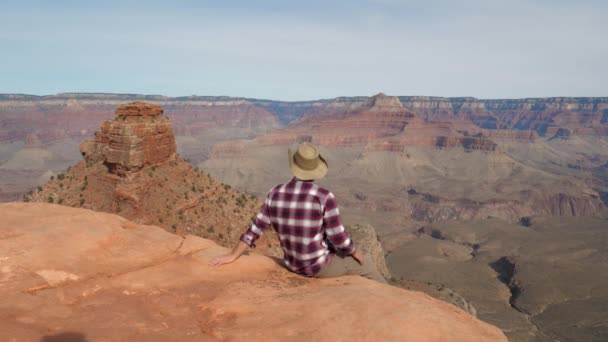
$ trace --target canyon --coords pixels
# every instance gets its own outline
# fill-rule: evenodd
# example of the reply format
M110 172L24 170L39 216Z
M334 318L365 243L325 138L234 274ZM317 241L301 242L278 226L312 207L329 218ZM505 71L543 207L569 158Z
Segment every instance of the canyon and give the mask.
M50 96L0 95L0 201L52 202L120 215L138 224L154 225L182 236L189 234L213 240L226 247L232 245L271 187L290 178L286 150L306 141L317 144L331 169L322 183L336 193L345 221L366 245L365 250L375 256L375 264L394 285L419 290L455 304L502 329L512 341L525 341L605 337L600 312L595 310L594 301L602 302L605 279L594 275L591 267L605 256L604 240L608 200L608 98L563 98L500 100L399 96L346 97L327 100L290 102L224 97L178 97L113 94L63 94ZM269 235L258 253L277 256L276 239ZM544 285L536 277L553 266L558 270L545 273L553 282ZM585 289L567 279L581 276L589 286ZM132 101L148 103L118 107ZM569 243L560 243L560 236L568 236ZM568 327L568 322L577 321L577 328ZM563 329L555 328L556 321L562 322Z

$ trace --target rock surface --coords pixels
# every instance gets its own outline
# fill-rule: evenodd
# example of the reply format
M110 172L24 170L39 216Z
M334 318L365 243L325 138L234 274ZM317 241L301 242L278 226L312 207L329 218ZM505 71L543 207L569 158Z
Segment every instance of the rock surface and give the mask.
M152 226L137 225L118 216L48 204L11 204L0 205L0 212L3 218L0 228L0 313L0 339L4 341L23 341L68 337L92 341L145 341L296 340L468 341L506 341L505 336L495 327L477 320L460 309L420 293L392 287L354 276L331 279L308 279L288 272L269 258L258 255L244 256L232 264L220 267L208 266L209 257L227 251L208 240L189 235L183 238Z

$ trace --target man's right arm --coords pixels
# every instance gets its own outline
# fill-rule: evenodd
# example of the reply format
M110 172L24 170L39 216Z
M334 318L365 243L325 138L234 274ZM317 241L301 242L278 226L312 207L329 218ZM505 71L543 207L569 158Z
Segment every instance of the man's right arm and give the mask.
M255 242L263 233L266 230L270 227L271 223L268 210L270 193L260 211L248 229L241 235L239 243L236 245L230 253L216 256L211 259L209 263L211 265L217 266L233 262L243 254L248 247L255 248Z
M271 194L269 194L265 200L264 204L255 218L247 231L241 235L240 240L241 241L253 248L255 248L255 243L268 228L270 228L271 224L269 211L270 199Z

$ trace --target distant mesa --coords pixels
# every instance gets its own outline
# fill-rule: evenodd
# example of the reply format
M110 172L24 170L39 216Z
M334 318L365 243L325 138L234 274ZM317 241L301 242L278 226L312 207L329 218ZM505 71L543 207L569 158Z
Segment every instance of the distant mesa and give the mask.
M380 93L372 97L373 101L373 105L370 109L370 111L398 112L406 112L403 106L398 97L394 96L388 96L383 93ZM406 111L412 114L414 116L412 112Z

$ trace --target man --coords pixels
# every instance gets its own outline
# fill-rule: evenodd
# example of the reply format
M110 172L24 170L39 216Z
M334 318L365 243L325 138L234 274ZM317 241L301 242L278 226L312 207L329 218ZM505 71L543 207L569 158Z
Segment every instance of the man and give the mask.
M334 196L331 192L317 185L313 181L323 178L328 170L328 165L315 146L309 143L302 143L294 153L289 149L289 162L291 171L294 177L290 182L276 186L270 191L259 213L247 231L240 237L240 241L229 254L220 255L211 259L209 263L216 266L233 262L240 257L248 247L255 248L255 242L271 225L276 230L283 250L285 266L291 271L305 276L326 278L347 275L359 275L385 283L386 281L375 268L370 260L365 261L341 223L340 213Z

